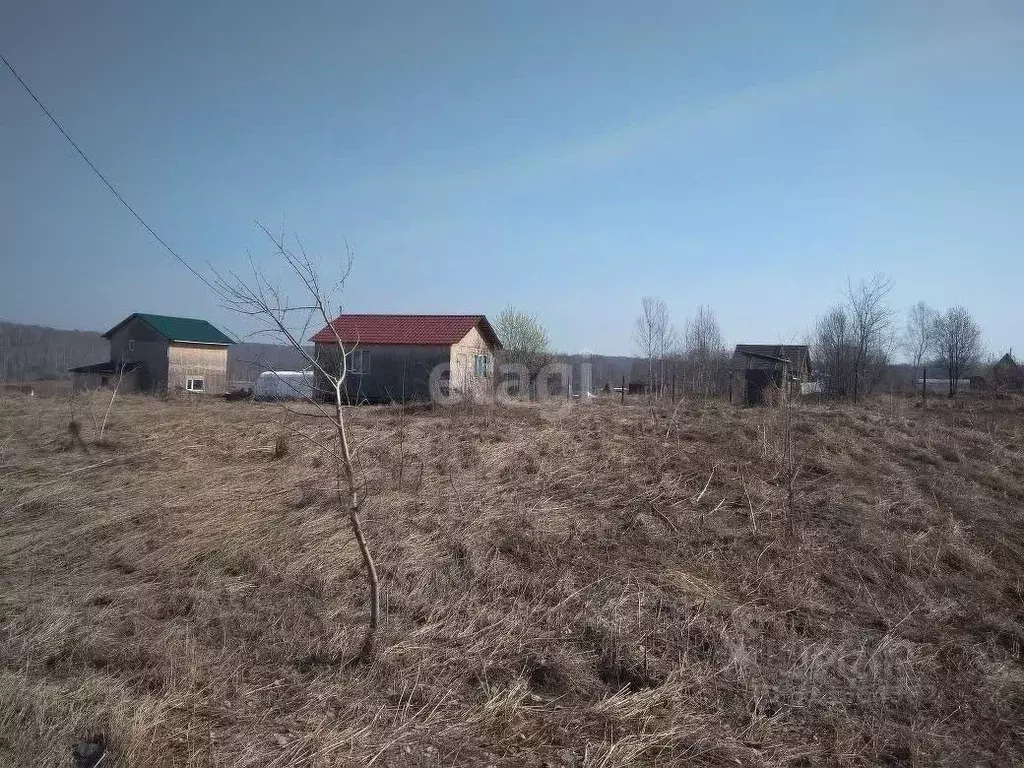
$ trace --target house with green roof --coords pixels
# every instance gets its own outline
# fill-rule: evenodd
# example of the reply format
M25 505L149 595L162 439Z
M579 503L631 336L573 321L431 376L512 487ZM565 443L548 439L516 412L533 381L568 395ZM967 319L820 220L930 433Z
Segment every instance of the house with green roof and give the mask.
M158 393L170 391L179 391L196 394L223 394L227 388L227 350L232 340L206 320L141 313L133 313L102 335L110 342L110 357L107 362L71 369L76 390L117 385L121 391L140 391Z

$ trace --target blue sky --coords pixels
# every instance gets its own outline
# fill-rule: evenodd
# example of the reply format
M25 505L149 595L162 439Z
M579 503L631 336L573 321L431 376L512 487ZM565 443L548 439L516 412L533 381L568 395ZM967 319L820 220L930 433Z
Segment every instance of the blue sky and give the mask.
M882 271L894 280L892 303L901 312L920 299L942 308L960 302L976 314L992 351L1024 346L1021 240L1024 176L1024 7L1020 2L552 2L210 3L8 2L0 26L0 49L131 203L189 262L229 270L269 251L252 221L296 231L331 271L350 243L357 259L342 302L352 312L497 312L510 303L540 315L559 350L633 353L632 323L644 295L663 297L680 327L700 303L714 307L728 343L800 340L851 279ZM134 310L205 317L237 333L248 328L166 253L102 186L5 69L0 71L0 319L103 331Z

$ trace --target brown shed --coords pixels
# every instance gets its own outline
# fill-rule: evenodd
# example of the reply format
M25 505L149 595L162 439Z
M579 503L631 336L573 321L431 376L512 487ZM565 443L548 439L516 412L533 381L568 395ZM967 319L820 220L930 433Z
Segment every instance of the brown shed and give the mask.
M771 387L777 388L785 396L799 393L801 384L809 380L812 373L810 351L807 345L738 344L735 349L730 366L730 400L733 400L733 381L743 382L742 401L748 405L764 404L766 390Z

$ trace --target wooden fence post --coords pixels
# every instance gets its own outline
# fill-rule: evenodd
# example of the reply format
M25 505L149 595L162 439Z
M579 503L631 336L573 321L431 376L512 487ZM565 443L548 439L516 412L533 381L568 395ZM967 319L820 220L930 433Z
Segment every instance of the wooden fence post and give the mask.
M925 403L927 398L927 368L923 368L922 385L922 402Z
M622 381L621 398L621 402L624 406L625 403L626 385L626 378L623 374Z

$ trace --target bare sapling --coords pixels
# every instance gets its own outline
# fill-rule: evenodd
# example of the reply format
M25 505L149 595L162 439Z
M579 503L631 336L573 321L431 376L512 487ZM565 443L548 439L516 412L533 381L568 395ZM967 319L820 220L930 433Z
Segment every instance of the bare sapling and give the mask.
M786 530L788 535L793 536L797 533L796 522L796 483L801 470L801 463L796 440L795 427L796 406L789 382L783 382L783 386L773 393L771 407L776 413L774 428L775 445L773 452L777 468L775 475L781 480L785 496ZM764 426L766 441L768 427L767 422Z
M118 369L118 375L111 392L111 395L105 410L103 419L99 429L98 442L102 444L104 439L104 434L114 402L116 396L123 379L125 369L125 365L120 365Z
M779 428L781 445L780 458L781 468L785 484L786 498L786 521L787 533L791 536L796 535L796 523L795 486L800 470L799 460L797 455L794 431L794 408L793 399L789 392L781 400L779 412L780 418Z
M348 355L352 350L347 348L333 324L329 309L338 306L332 297L343 289L352 267L352 254L349 250L339 278L330 288L324 284L320 266L309 256L297 236L295 249L287 245L284 234L279 237L257 222L258 226L273 244L275 257L283 261L288 274L297 280L302 300L293 306L284 289L270 282L266 273L249 254L251 277L243 278L232 271L226 275L216 274L215 284L218 295L226 307L248 317L260 326L258 332L290 345L306 362L321 383L318 391L300 398L313 407L313 414L330 424L329 436L293 429L294 434L312 444L319 450L339 511L346 515L363 560L370 613L361 647L348 663L353 664L367 662L372 654L379 621L379 582L374 560L366 539L360 515L362 497L354 464L354 455L346 424ZM333 354L319 358L302 344L313 327L322 324L333 334L337 346Z

